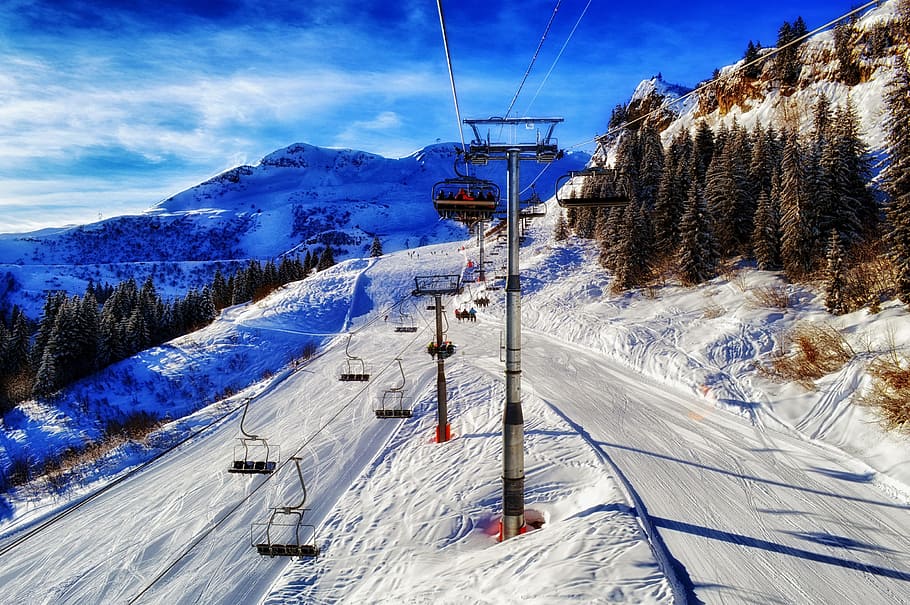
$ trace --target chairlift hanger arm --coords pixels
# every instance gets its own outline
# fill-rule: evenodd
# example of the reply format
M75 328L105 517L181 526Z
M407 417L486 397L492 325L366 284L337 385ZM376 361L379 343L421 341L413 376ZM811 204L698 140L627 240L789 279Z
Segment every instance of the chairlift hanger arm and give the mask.
M244 411L241 419L240 428L241 433L248 439L259 439L258 435L248 433L244 428L244 423L246 418L250 403L252 399L251 397L247 397L245 401L244 407Z

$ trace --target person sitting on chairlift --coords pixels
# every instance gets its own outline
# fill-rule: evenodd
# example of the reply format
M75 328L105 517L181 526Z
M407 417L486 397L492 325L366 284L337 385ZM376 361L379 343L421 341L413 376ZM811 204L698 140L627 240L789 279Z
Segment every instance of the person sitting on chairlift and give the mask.
M470 321L476 321L476 312L475 308L472 307L469 311Z

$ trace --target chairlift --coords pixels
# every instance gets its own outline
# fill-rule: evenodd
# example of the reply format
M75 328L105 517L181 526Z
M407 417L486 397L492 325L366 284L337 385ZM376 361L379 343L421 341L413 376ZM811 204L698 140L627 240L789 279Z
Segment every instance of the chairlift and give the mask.
M614 169L595 167L590 167L580 171L572 171L558 178L556 184L556 196L558 205L563 208L596 207L620 207L629 204L629 198L618 178L618 172ZM580 188L576 188L576 178L580 180Z
M397 385L385 390L377 402L374 411L377 418L384 419L393 419L410 418L412 415L412 410L405 406L404 389L406 381L401 359L395 358L398 363L401 377L401 383Z
M227 472L239 474L268 474L273 473L279 460L279 450L278 446L268 444L265 438L247 432L244 427L251 398L247 398L244 405L244 411L241 419L240 430L243 436L239 438L240 444L235 446L233 460Z
M294 506L270 507L271 512L267 522L254 523L251 527L251 543L260 555L272 557L280 556L313 558L319 556L320 550L316 543L316 529L314 525L303 523L307 493L300 465L300 458L293 456L303 494L300 503ZM302 532L306 539L301 539Z
M547 206L541 199L536 191L536 187L532 184L532 193L529 198L520 201L520 217L523 219L530 219L544 217L547 212Z
M460 174L457 167L458 159L455 165L456 177L448 179L435 183L432 190L432 197L435 208L441 218L452 219L471 225L479 221L485 221L491 219L499 203L500 197L500 188L495 182L473 176Z
M446 359L455 354L456 350L456 345L450 341L446 341L438 343L430 342L427 347L427 351L433 358Z
M399 307L399 314L395 321L394 331L397 333L413 333L418 331L418 327L411 314L405 313L401 307Z
M339 381L349 381L364 382L370 380L370 372L364 360L349 353L349 346L354 334L350 334L346 344L345 351L346 359L342 365L339 377Z

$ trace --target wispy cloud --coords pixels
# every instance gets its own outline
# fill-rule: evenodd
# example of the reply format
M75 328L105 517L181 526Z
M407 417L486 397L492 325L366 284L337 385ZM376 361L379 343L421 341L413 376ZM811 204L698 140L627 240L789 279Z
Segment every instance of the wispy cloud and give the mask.
M125 189L154 203L177 186L190 186L239 161L253 162L275 149L300 141L319 145L352 147L392 156L405 155L435 139L456 140L458 136L435 5L422 0L271 3L249 0L158 0L146 3L125 3L120 0L6 0L0 7L0 206L16 209L70 199L100 200ZM804 4L828 16L837 11L822 0L769 3L749 8L696 0L686 5L659 0L644 7L596 1L548 83L534 103L534 112L568 117L559 132L560 140L575 144L601 132L614 105L626 99L638 80L661 70L668 79L690 84L709 75L712 67L736 60L750 37L766 40L783 18L794 18ZM502 115L511 98L553 9L554 0L530 0L522 4L469 0L445 6L463 117ZM564 2L525 91L531 95L585 3ZM749 20L724 27L734 15L749 10ZM516 106L520 112L529 97L522 97Z

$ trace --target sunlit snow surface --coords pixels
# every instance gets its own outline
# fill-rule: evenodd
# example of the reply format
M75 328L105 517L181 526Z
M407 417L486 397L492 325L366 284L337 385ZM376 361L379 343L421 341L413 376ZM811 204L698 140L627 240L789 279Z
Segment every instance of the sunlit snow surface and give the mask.
M849 403L869 355L819 382L816 392L759 379L751 364L766 357L780 333L800 320L827 320L857 336L869 351L910 341L905 310L893 304L876 317L861 312L834 319L823 312L817 292L795 288L793 309L763 309L749 291L776 282L775 275L748 270L696 290L667 286L650 299L645 293L609 295L610 277L597 267L594 247L551 241L555 205L522 247L523 287L522 391L525 420L526 512L543 527L500 544L503 367L499 360L504 292L488 291L493 302L476 323L458 323L451 312L482 292L476 284L447 304L447 335L459 349L446 363L452 441L436 444L435 364L424 351L434 325L425 300L411 297L414 275L459 273L478 254L473 244L445 244L345 263L281 290L259 303L227 309L212 326L127 361L131 372L145 377L120 396L110 373L110 397L151 407L171 405L153 394L166 376L244 383L248 389L167 427L153 442L165 443L235 411L166 456L0 557L0 602L24 603L673 603L901 603L910 583L908 456L904 440L880 433L870 411ZM315 525L319 559L291 561L258 557L251 545L251 526L267 520L270 507L298 504L302 494L290 456L299 455L308 492L305 522ZM0 548L25 530L154 453L134 447L118 449L84 487L54 499L21 491L6 499ZM239 434L240 401L253 396L246 428L281 447L282 466L271 476L244 477L226 472ZM376 420L372 408L384 391L401 382L395 358L401 357L415 416L407 420ZM373 374L369 383L339 383L348 331L353 334L346 354L364 359ZM321 356L296 368L292 360L308 341L322 345ZM399 300L422 331L396 334ZM50 407L33 410L35 422L64 426ZM506 258L499 245L491 270L497 273Z

